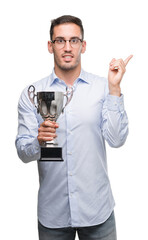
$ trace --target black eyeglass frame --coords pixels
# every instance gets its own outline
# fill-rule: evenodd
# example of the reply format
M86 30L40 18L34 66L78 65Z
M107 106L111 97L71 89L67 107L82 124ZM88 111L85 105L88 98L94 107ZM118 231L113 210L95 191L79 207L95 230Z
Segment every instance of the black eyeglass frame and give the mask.
M65 40L64 38L54 39L56 40L51 40L51 43L55 44L56 41L63 40L65 42L64 45L65 47L66 42L69 41L70 45L71 43L71 41L75 39L79 40L82 44L83 40L77 37L74 37L68 40Z

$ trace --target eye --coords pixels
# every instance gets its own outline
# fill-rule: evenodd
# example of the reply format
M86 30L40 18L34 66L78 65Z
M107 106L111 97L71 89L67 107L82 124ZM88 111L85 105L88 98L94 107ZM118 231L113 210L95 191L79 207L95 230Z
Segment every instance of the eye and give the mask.
M73 44L77 44L79 40L77 39L79 38L75 38L71 39L71 41Z
M64 40L62 39L56 39L56 42L59 44L63 44L64 42Z

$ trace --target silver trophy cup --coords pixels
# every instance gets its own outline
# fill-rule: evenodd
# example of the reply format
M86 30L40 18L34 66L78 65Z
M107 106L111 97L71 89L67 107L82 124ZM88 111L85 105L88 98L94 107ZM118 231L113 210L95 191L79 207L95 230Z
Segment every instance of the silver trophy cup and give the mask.
M66 106L70 101L73 95L73 88L68 89L65 94L62 92L44 92L46 91L41 92L37 92L37 94L35 94L35 88L32 84L28 89L28 94L29 98L33 105L37 108L37 112L42 116L43 120L57 121L57 120L59 116L64 110ZM62 148L58 146L57 139L53 139L55 140L44 142L41 147L41 155L40 160L43 161L63 161L62 154ZM63 108L64 96L66 96L67 100L65 105Z

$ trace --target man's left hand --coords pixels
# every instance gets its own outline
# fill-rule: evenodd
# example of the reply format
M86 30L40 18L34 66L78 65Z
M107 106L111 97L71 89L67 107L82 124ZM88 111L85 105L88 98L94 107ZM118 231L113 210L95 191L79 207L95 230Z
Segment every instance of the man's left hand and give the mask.
M117 61L114 57L110 63L109 71L108 73L109 89L109 94L111 95L120 96L121 94L120 84L123 76L126 70L126 66L131 58L134 56L132 55L131 55L128 57L123 61L123 59L118 59Z

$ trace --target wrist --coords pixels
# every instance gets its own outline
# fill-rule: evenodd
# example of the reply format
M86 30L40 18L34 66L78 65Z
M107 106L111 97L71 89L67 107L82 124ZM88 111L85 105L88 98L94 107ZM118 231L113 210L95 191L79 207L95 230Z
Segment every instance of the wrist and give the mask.
M121 90L120 86L109 86L109 94L112 95L120 97L121 95Z

